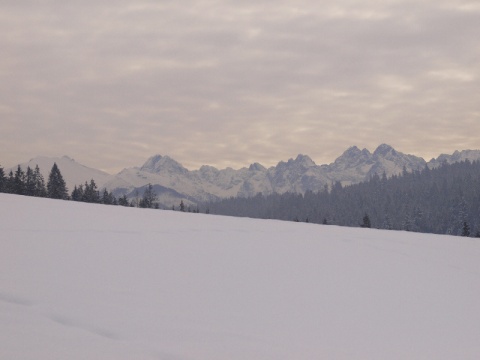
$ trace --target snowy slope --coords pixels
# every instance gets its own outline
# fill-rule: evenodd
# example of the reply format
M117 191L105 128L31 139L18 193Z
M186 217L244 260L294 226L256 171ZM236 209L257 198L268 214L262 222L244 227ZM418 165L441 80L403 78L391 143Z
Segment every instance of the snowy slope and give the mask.
M455 237L228 217L155 210L115 207L0 194L0 359L161 359L165 360L308 359L479 359L480 353L480 244L478 240Z
M19 165L25 171L29 165L32 170L38 165L46 183L47 183L50 172L54 163L56 163L63 177L70 192L72 191L75 185L85 184L85 181L90 182L91 178L95 180L97 186L101 187L105 181L109 178L110 175L102 171L85 166L66 156L60 157L49 157L39 156ZM6 174L11 170L15 173L17 166L10 169L7 169Z

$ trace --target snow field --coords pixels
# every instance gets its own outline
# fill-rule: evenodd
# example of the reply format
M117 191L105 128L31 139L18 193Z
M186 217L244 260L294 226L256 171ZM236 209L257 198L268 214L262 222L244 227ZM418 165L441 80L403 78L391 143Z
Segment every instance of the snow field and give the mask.
M480 240L466 238L241 218L87 204L0 194L0 359L158 359L170 360L217 359L478 359L480 354Z

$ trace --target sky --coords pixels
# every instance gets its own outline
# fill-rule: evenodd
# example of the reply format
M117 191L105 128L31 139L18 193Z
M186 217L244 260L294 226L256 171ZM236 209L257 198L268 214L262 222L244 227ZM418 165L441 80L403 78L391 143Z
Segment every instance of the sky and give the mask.
M307 154L318 164L330 163L351 145L372 150L384 142L402 152L424 157L427 161L441 153L480 148L480 3L476 0L314 0L257 0L111 1L5 0L0 3L0 166L9 167L37 156L70 156L85 165L114 173L126 167L142 165L152 154L168 155L192 170L204 165L239 168L255 162L271 166L300 154Z

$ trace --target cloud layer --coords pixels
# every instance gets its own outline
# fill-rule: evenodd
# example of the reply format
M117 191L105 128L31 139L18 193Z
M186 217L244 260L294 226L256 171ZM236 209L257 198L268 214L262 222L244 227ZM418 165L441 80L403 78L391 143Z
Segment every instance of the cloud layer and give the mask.
M12 165L37 155L69 155L87 165L113 172L127 166L138 165L153 153L168 154L191 169L206 164L222 167L240 167L256 161L269 166L300 153L308 154L318 163L330 162L350 145L372 148L381 143L388 143L400 150L428 158L457 149L479 148L480 128L480 6L477 1L448 0L402 1L350 0L322 1L227 1L203 0L175 2L138 0L132 1L7 1L0 5L0 81L0 101L2 165Z

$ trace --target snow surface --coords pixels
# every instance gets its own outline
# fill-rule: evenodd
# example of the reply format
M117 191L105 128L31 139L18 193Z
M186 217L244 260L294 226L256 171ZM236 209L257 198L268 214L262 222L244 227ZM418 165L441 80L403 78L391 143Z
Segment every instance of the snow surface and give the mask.
M222 359L480 359L480 243L477 239L241 218L87 204L0 194L0 359L161 359L165 360Z

